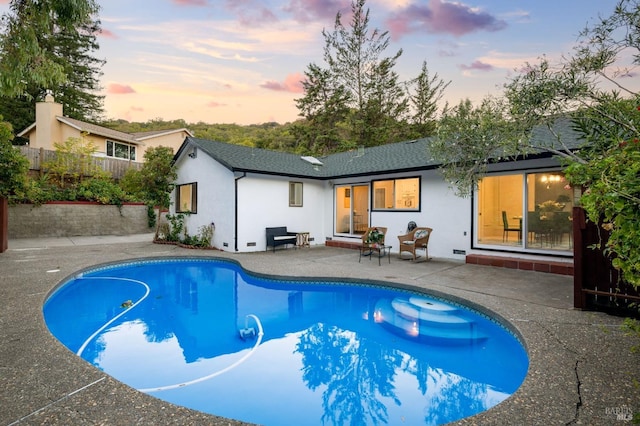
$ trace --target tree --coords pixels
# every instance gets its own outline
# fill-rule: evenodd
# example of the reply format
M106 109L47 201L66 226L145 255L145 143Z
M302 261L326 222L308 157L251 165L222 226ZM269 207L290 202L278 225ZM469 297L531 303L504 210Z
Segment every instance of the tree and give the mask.
M104 97L97 94L100 89L100 78L102 74L101 68L107 61L96 58L91 54L99 49L96 37L101 32L100 21L92 20L75 28L68 29L62 28L52 39L53 44L51 48L56 54L56 60L63 65L67 77L66 82L59 86L50 88L57 102L62 103L66 116L87 122L98 122L101 118L103 111L103 101ZM47 88L43 88L42 95Z
M411 119L411 126L412 138L419 138L431 136L435 132L436 126L436 115L438 108L438 102L442 99L444 92L451 82L440 79L437 73L430 77L428 69L427 62L423 60L420 75L409 83L410 88L413 88L413 94L410 89L409 99L413 112Z
M177 178L177 173L175 165L173 162L173 151L170 147L159 146L150 148L145 152L144 157L145 161L141 169L138 171L130 169L123 179L122 186L128 192L135 194L149 205L158 208L156 224L156 233L155 238L158 238L161 212L169 208L171 202L170 195L174 188L174 182Z
M465 197L471 195L476 188L479 180L485 173L490 160L504 158L512 158L521 153L529 151L526 146L520 145L525 135L519 122L512 121L505 112L505 105L503 99L486 97L479 106L475 108L469 99L464 100L454 107L444 109L436 131L435 137L431 140L429 148L432 157L442 163L441 171L445 179L452 184L458 195Z
M27 158L22 155L11 143L13 135L11 125L0 118L0 254L8 249L8 199L15 195L20 195L25 189L29 164Z
M100 21L94 19L90 16L72 25L63 25L65 18L54 16L46 31L35 35L37 45L53 66L62 71L63 79L57 80L31 78L32 65L24 64L22 70L28 74L21 79L19 87L13 87L7 82L0 81L0 114L4 114L16 130L22 130L35 121L35 102L43 98L47 90L51 90L57 101L63 104L65 115L80 120L94 122L98 121L103 111L102 102L104 97L97 94L100 87L101 68L105 62L92 56L92 52L100 49L95 37L100 31ZM0 39L0 50L4 56L0 60L0 70L3 78L16 78L20 65L15 63L18 58L6 58L5 52L10 53L14 47L23 48L15 45L21 38L25 26L35 25L39 18L32 16L33 10L27 12L31 6L29 2L22 2L23 6L19 6L17 2L12 2L12 14L6 14L2 18L6 28ZM5 74L7 68L11 68L11 72ZM35 9L39 13L45 9ZM18 14L19 9L24 13ZM25 57L23 61L30 60Z
M308 120L309 130L313 142L307 144L313 146L318 143L351 148L361 145L371 146L388 143L396 129L388 127L402 120L407 109L406 95L393 69L403 50L399 50L392 56L383 58L383 53L389 47L390 39L387 31L369 30L369 9L365 10L365 0L353 0L351 5L352 16L349 28L343 25L341 12L336 15L333 31L322 30L325 41L324 58L328 69L323 69L315 64L311 64L306 72L307 80L303 83L306 96L296 101L302 116ZM344 136L335 133L337 126L348 131ZM316 149L316 152L327 152L331 149ZM341 138L335 142L334 137Z
M23 155L12 144L13 132L10 124L4 121L0 118L0 198L10 198L16 195L21 195L25 188L26 180L29 164L27 158Z
M67 71L60 62L56 60L56 52L49 49L48 41L58 30L67 31L89 23L91 18L100 8L94 0L13 0L10 5L12 14L2 16L2 21L5 31L0 38L0 94L12 97L28 95L27 90L30 86L53 88L67 82Z
M344 143L345 136L339 130L339 124L347 119L349 112L348 103L349 95L342 86L333 79L328 69L323 69L315 64L310 64L305 72L306 79L302 82L305 93L305 97L295 100L301 116L305 117L305 122L296 123L293 130L298 140L298 150L304 153L315 155L325 155L335 151Z

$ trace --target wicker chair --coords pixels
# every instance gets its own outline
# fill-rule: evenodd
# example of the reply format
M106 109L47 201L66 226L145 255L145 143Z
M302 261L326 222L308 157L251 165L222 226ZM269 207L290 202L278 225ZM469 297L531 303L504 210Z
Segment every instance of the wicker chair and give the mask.
M415 229L404 235L398 236L400 246L399 247L399 257L403 260L402 253L407 251L413 255L411 260L415 262L418 257L416 252L419 250L425 250L425 261L430 260L428 253L428 244L430 236L432 232L432 228L424 227L416 227Z

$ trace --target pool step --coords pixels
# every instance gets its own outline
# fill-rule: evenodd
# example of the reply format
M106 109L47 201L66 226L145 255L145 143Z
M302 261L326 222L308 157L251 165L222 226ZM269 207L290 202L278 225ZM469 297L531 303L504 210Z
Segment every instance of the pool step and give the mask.
M375 320L396 333L406 337L434 343L443 343L462 344L479 341L488 338L485 334L479 332L475 321L465 317L460 309L454 306L432 299L415 296L408 298L395 298L391 300L380 300L376 305Z

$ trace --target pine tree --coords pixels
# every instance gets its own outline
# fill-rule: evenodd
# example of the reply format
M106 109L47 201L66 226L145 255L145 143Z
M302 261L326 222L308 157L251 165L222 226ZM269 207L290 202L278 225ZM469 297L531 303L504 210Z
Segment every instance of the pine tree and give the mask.
M105 62L92 56L92 52L99 48L96 37L100 30L100 21L92 17L99 9L93 0L45 0L37 2L30 0L13 0L11 4L11 12L2 16L4 33L0 34L0 112L19 132L35 120L35 102L42 99L47 90L51 90L57 100L63 104L65 115L85 121L98 121L103 111L102 103L103 97L97 94L101 69Z
M413 112L411 119L411 130L412 138L421 138L430 136L434 134L436 127L436 115L438 108L438 102L442 99L445 89L450 85L451 81L446 82L439 78L437 73L431 77L429 73L426 61L423 61L421 71L418 77L410 82L410 86L415 90L409 96L411 105Z
M382 56L390 43L389 31L369 30L369 10L365 8L365 0L352 0L352 18L348 27L343 25L341 12L336 15L333 31L322 30L325 39L324 58L327 65L326 70L315 64L309 65L304 83L305 96L296 102L304 121L297 127L303 144L313 152L333 152L362 146L373 146L392 142L401 133L401 123L405 120L408 107L406 92L394 69L402 50L389 57Z

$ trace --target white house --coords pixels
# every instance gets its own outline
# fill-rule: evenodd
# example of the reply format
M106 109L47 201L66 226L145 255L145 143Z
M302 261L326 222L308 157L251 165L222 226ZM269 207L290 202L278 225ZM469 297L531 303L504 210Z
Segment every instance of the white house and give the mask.
M571 214L574 198L574 190L566 185L560 162L545 151L514 161L495 161L471 198L459 198L441 177L438 164L430 158L426 139L402 142L315 158L187 137L175 156L178 174L172 212L192 212L184 218L188 232L193 236L202 225L215 224L214 246L234 253L266 250L265 227L286 226L289 231L309 232L311 244L346 246L361 241L361 235L368 226L382 226L388 229L386 240L397 254L398 242L396 236L405 233L409 221L433 228L428 250L431 257L464 260L468 255L486 254L526 258L549 256L569 262L572 256ZM567 122L561 122L558 131L565 132L577 147L578 141ZM552 139L549 133L538 131L537 136L542 144Z

